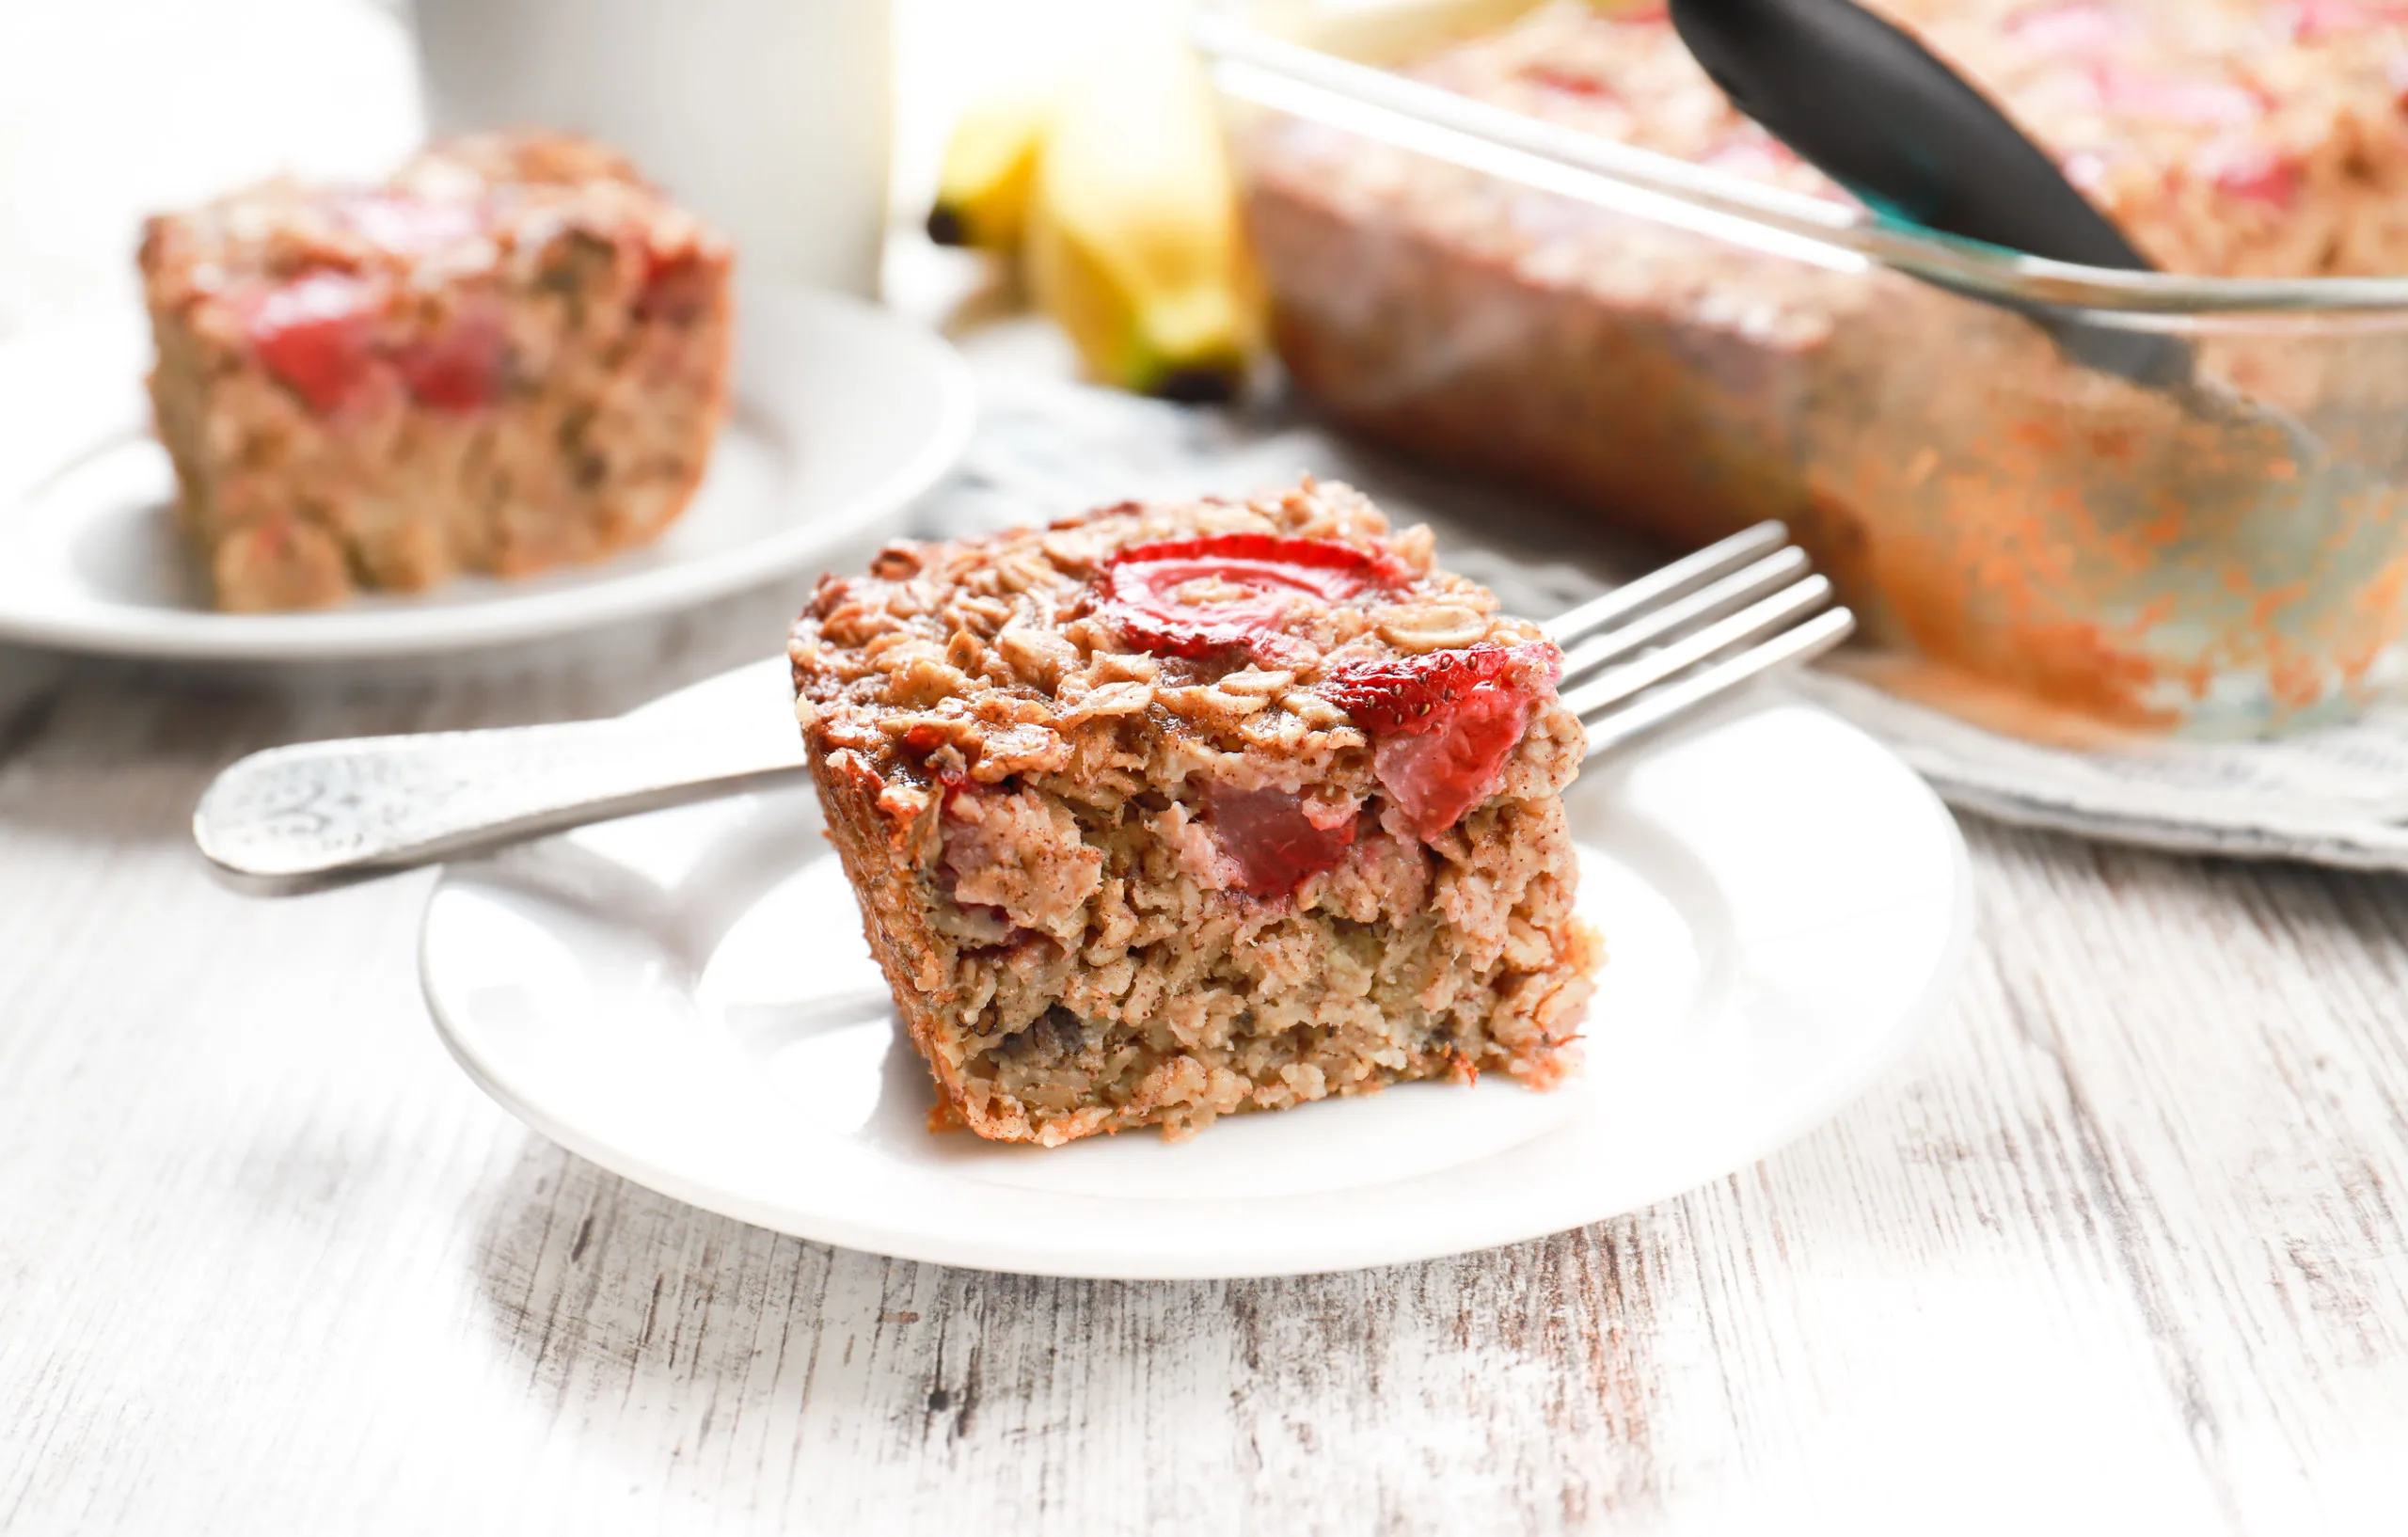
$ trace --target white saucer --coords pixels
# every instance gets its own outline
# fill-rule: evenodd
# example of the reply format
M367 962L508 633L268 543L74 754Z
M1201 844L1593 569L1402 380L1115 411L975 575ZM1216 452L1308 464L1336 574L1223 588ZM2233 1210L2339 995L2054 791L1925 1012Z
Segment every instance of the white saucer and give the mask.
M421 933L421 979L445 1041L482 1086L536 1129L624 1177L713 1211L803 1237L911 1259L1003 1271L1133 1278L1230 1276L1320 1271L1423 1259L1534 1237L1640 1208L1751 1163L1837 1111L1904 1048L1941 1005L1968 940L1972 897L1964 848L1948 813L1906 767L1857 729L1808 705L1766 703L1589 773L1569 801L1584 858L1581 909L1603 929L1610 958L1590 1022L1587 1075L1545 1095L1491 1077L1469 1088L1430 1084L1220 1122L1183 1145L1143 1132L1043 1150L927 1130L934 1092L898 1028L808 788L732 800L594 827L448 870L431 899ZM646 706L667 721L788 709L783 662L743 668Z
M0 640L145 658L275 662L405 657L547 638L679 609L797 572L872 536L955 464L975 420L974 391L966 367L945 341L887 311L842 295L754 288L740 294L735 411L693 505L657 543L600 563L512 582L467 577L422 595L372 596L330 611L232 616L208 610L168 518L173 479L164 452L150 436L140 379L149 362L149 339L138 315L99 319L0 347Z

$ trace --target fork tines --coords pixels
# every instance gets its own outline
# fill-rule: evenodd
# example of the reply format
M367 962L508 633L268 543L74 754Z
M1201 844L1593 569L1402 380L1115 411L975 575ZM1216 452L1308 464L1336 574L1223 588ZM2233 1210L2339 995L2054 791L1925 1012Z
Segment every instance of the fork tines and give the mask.
M1566 657L1561 701L1589 726L1589 751L1598 753L1674 720L1773 670L1812 658L1838 644L1855 626L1848 609L1830 606L1832 589L1778 522L1765 522L1568 610L1543 626Z

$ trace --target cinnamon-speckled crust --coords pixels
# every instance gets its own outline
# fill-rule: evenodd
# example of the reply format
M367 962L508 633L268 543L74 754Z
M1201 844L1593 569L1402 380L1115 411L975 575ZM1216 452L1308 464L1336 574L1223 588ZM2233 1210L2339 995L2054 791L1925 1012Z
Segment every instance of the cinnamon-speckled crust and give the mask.
M1117 507L981 540L890 546L863 577L826 578L796 626L789 649L810 762L872 946L952 1118L984 1136L1047 1143L1148 1123L1185 1135L1223 1115L1494 1067L1543 1086L1568 1070L1596 945L1571 910L1577 867L1559 796L1578 768L1584 732L1552 696L1552 647L1476 585L1434 567L1426 530L1391 534L1376 509L1346 486L1307 482L1282 496ZM1397 578L1357 601L1307 610L1283 632L1276 667L1239 655L1158 658L1130 640L1099 599L1103 563L1120 547L1223 532L1339 541L1390 563ZM1314 689L1338 668L1489 645L1509 648L1537 685L1522 733L1487 794L1445 830L1424 837L1388 802L1370 735ZM1214 795L1273 792L1349 834L1338 861L1269 897L1240 887L1219 838Z
M913 1044L930 1067L943 1101L958 1103L963 1093L961 1051L946 1024L963 1002L941 959L941 940L929 926L929 906L916 880L907 830L882 814L877 802L884 782L859 757L813 752L814 777L832 841L863 910L864 933L880 966L892 983L898 1013Z
M1052 525L947 544L894 544L880 554L867 576L825 578L790 637L799 694L817 711L826 738L912 778L932 761L987 784L1032 770L1106 769L1133 718L1156 723L1164 753L1219 766L1231 754L1250 760L1229 771L1293 784L1367 779L1368 741L1312 685L1345 665L1457 647L1545 644L1536 625L1498 614L1493 594L1434 566L1426 528L1390 535L1385 517L1350 486L1311 482L1278 497L1106 508ZM1412 578L1401 589L1318 612L1291 633L1278 665L1154 657L1097 611L1096 577L1117 548L1174 538L1248 532L1339 541L1401 563ZM1559 790L1577 763L1577 751L1531 771Z
M474 135L433 146L378 187L324 187L279 179L146 224L139 260L159 358L150 380L157 428L179 476L178 515L222 609L265 610L337 603L360 588L423 589L465 569L514 576L597 558L658 534L691 499L726 407L731 320L727 242L643 182L617 153L569 135ZM327 332L300 371L270 361L260 319L278 294L338 294L340 317L304 317Z

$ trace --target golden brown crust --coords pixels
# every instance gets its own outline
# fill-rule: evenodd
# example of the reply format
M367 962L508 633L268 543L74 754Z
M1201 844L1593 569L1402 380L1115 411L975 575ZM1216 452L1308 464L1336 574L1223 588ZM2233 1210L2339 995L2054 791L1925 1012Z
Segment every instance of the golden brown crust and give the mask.
M928 926L927 901L915 890L907 835L877 807L882 783L857 755L829 748L823 734L806 729L806 748L829 833L862 909L864 936L891 985L899 1014L914 1046L931 1069L945 1102L984 1136L997 1133L972 1121L963 1101L959 1043L946 1023L959 1006L958 994L939 960L939 941Z
M1445 648L1545 644L1536 625L1499 613L1493 594L1434 564L1426 528L1393 533L1375 507L1349 486L1307 479L1293 490L1252 499L1115 505L1038 528L943 544L896 543L881 552L868 576L824 578L788 641L798 696L811 705L829 744L860 753L896 784L888 802L898 816L917 814L911 787L943 768L989 785L1021 774L1121 770L1132 722L1158 722L1162 730L1140 731L1162 775L1208 765L1244 774L1232 759L1280 767L1290 784L1367 780L1369 739L1313 686L1339 667ZM1318 612L1287 635L1275 664L1241 657L1201 660L1154 656L1095 610L1097 576L1114 550L1154 541L1228 532L1336 541L1398 563L1409 578L1396 590Z

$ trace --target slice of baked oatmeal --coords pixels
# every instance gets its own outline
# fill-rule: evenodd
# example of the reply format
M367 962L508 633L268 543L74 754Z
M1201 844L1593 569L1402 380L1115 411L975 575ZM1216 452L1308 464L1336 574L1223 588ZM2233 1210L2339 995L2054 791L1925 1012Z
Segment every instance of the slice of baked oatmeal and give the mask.
M1351 488L1308 480L1284 496L1108 507L1053 525L952 543L891 545L863 577L824 578L790 639L798 711L830 828L902 1018L941 1089L939 1118L987 1137L1046 1144L1149 1123L1179 1138L1225 1115L1496 1068L1544 1087L1570 1070L1597 944L1573 911L1576 862L1560 799L1585 751L1582 727L1555 699L1560 657L1531 624L1499 615L1488 591L1435 567L1426 528L1391 534L1381 513Z
M177 470L179 521L206 570L211 598L222 610L261 610L327 605L363 589L421 590L465 569L514 576L597 558L657 534L683 510L699 481L726 405L730 324L728 245L646 184L615 151L570 135L528 132L471 135L431 146L381 186L315 186L277 180L147 224L139 259L158 357L150 383L157 429Z

